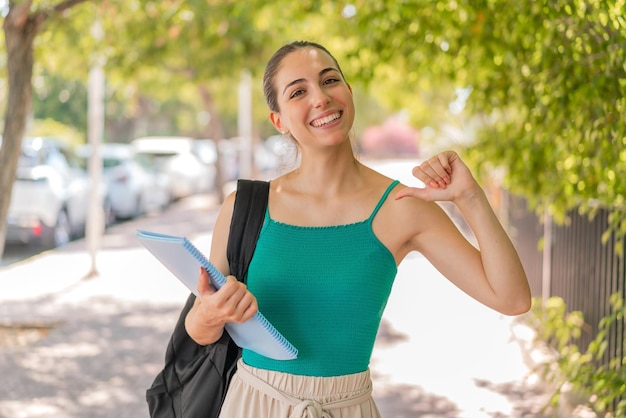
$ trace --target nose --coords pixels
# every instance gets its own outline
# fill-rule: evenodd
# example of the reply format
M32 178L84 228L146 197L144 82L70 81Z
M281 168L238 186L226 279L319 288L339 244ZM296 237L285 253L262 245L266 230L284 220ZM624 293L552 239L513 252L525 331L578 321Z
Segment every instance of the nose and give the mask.
M315 108L323 107L324 106L328 104L331 100L331 98L329 94L323 88L319 87L320 88L315 89L312 95L313 104Z

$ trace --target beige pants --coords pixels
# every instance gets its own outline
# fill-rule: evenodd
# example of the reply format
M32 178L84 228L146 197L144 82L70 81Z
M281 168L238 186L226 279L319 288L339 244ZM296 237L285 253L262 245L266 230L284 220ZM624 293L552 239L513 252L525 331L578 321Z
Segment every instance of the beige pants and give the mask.
M239 359L237 372L231 383L219 418L380 418L380 414L371 396L372 384L369 371L344 376L330 377L300 376L254 368L245 364Z

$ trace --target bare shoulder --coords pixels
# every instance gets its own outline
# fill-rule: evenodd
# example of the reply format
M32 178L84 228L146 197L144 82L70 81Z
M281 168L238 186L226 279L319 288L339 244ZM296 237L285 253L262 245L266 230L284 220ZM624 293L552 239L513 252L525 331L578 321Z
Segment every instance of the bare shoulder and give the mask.
M419 250L414 244L419 235L431 228L436 228L444 223L449 222L449 218L437 203L415 198L406 198L397 199L396 195L408 186L400 183L393 188L375 220L373 227L376 234L382 242L392 253L398 262L410 251Z
M403 229L409 225L412 226L408 229L412 232L417 232L426 226L428 222L432 220L432 217L439 217L443 212L438 204L415 198L406 198L397 199L396 196L400 191L408 187L402 183L398 183L391 192L388 201L386 216L391 223L402 225Z
M215 223L214 230L213 234L215 241L223 241L227 240L234 209L234 205L236 194L236 190L227 195L223 202L221 206Z
M409 187L399 181L390 192L386 200L381 214L388 222L402 224L406 220L410 219L415 220L417 214L426 215L431 212L438 212L440 208L436 203L414 198L408 198L396 199L396 195L402 190ZM368 181L372 193L379 195L391 185L395 180L373 169L369 168ZM412 222L412 224L419 225L419 223Z
M236 192L231 192L224 200L221 206L214 226L211 243L210 261L224 274L228 274L229 270L229 266L226 253L228 238L233 211Z
M221 206L220 211L220 217L227 218L229 223L234 210L234 205L237 191L233 191L226 196Z

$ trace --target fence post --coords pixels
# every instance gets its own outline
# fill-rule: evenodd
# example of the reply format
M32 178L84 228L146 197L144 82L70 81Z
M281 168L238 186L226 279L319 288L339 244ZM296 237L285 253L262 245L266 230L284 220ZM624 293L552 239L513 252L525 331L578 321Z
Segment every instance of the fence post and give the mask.
M542 253L543 251L542 264L542 299L544 306L551 294L552 264L552 218L547 208L546 207L543 217L543 246Z

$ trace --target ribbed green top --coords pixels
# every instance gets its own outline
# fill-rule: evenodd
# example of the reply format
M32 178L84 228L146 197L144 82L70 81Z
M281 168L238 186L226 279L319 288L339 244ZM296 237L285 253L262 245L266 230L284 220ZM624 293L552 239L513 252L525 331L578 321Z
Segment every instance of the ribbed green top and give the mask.
M387 189L368 219L357 223L335 226L309 227L289 225L272 220L268 210L248 273L247 281L249 289L257 298L260 311L298 350L298 358L294 360L280 361L270 359L248 350L242 351L245 363L255 367L307 376L333 376L363 372L368 368L377 332L397 270L393 255L372 232L372 221L390 192L399 181L394 181Z

